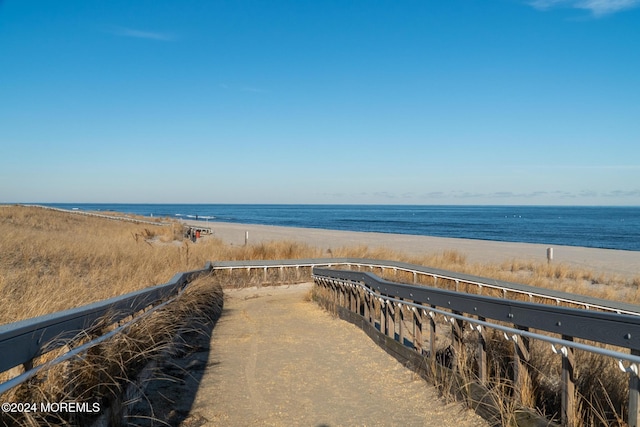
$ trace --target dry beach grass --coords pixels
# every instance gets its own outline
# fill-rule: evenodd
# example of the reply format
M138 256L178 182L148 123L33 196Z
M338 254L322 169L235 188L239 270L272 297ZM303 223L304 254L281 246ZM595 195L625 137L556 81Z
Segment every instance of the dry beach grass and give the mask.
M325 249L292 240L264 242L247 245L229 245L214 237L206 237L195 244L183 239L182 223L176 222L162 226L114 221L33 207L0 206L0 246L2 253L0 260L0 305L4 308L0 314L0 324L70 308L166 282L178 271L201 268L207 261L304 258L317 257L361 257L404 261L454 271L629 302L640 302L640 275L634 278L611 276L586 269L576 269L564 264L511 260L496 264L467 262L466 255L454 250L436 251L419 255L410 255L380 247L334 244L330 254Z
M338 239L332 241L331 247L286 239L274 241L257 241L248 245L230 244L216 235L203 238L195 244L183 238L183 224L175 221L165 225L136 224L23 206L0 206L0 324L75 307L168 281L176 272L200 268L208 261L225 260L284 259L322 257L357 257L396 260L476 275L633 303L640 303L640 276L618 275L561 264L512 259L489 262L469 262L465 253L451 249L409 254L379 246L349 245ZM583 414L575 415L587 425L603 424L597 418L607 416L608 423L625 414L626 376L617 371L615 364L578 352L578 390L584 397L582 405ZM532 348L533 383L529 392L529 403L552 416L558 403L557 358L549 351L534 344ZM509 352L498 336L491 340L493 368L498 377L507 377ZM252 281L237 277L233 282L235 286L244 286ZM140 347L139 353L147 352Z

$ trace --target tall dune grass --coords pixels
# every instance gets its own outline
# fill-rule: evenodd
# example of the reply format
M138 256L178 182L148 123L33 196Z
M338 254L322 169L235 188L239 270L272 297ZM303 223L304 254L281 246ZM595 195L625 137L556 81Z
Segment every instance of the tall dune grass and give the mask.
M178 222L163 226L115 221L34 207L12 206L0 206L0 307L0 324L11 322L61 310L119 295L168 281L176 272L203 267L207 261L224 260L287 259L318 257L360 257L396 260L472 274L634 303L640 300L639 286L640 277L632 281L616 280L585 270L576 270L562 265L525 263L516 260L501 264L468 264L463 254L455 251L435 252L419 257L412 257L385 249L362 246L329 248L319 248L292 241L280 241L244 246L230 246L210 235L196 243L183 239L182 225Z

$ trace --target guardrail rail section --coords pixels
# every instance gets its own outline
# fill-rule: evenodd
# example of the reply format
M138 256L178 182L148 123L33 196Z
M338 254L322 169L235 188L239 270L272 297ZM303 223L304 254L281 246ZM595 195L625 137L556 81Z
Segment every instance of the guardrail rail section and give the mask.
M638 376L640 361L640 307L630 304L605 300L393 261L350 258L321 258L313 259L259 261L228 261L209 263L203 269L176 274L168 283L74 309L0 326L0 373L23 364L26 372L0 385L0 394L27 380L45 366L32 367L34 358L63 345L80 332L92 326L96 320L108 314L117 322L142 311L153 310L173 300L195 276L202 274L240 274L244 286L313 280L317 286L331 295L330 303L355 313L390 339L409 346L420 357L433 357L435 353L436 316L443 318L451 325L451 337L454 353L460 354L465 344L463 338L465 324L478 334L477 362L479 382L487 381L486 352L484 336L487 329L499 330L514 346L514 385L527 376L530 340L541 340L562 358L562 421L566 426L575 410L574 369L574 351L578 349L617 359L620 368L629 374L629 426L640 427L640 383ZM103 336L62 356L66 360L107 338ZM374 272L395 278L393 282L376 276ZM423 348L428 335L429 348ZM613 346L618 350L611 350L603 345ZM117 328L108 334L116 333L122 328Z
M33 377L41 370L75 356L121 331L140 318L138 316L110 332L66 353L45 365L34 366L33 361L37 357L66 345L81 332L89 329L106 316L114 325L139 313L148 314L174 300L195 277L211 271L211 264L207 263L203 269L177 273L169 282L142 290L76 308L0 326L0 373L22 365L24 372L0 385L0 395Z
M629 305L611 302L590 300L600 307L608 306L606 311L598 311L471 294L430 287L396 283L382 279L370 273L316 267L313 271L314 282L329 294L329 303L354 312L391 339L410 347L419 354L435 360L436 324L434 318L439 314L451 327L450 336L453 353L447 356L449 364L456 370L456 355L463 354L463 333L466 324L478 335L476 357L478 381L485 384L487 377L485 331L490 328L501 332L514 345L513 380L515 393L522 389L518 386L530 376L528 368L530 340L539 340L548 343L551 351L561 356L562 372L561 423L569 426L575 412L574 351L578 349L616 359L621 370L629 373L629 426L638 426L640 389L638 378L638 367L640 363L640 316L629 311ZM424 337L428 335L429 349L424 348ZM619 350L606 349L602 344L613 346ZM570 295L563 295L570 301Z

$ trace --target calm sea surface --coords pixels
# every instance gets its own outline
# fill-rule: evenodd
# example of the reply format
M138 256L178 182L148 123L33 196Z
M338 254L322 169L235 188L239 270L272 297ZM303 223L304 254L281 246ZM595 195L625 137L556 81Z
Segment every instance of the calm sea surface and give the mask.
M417 206L395 205L251 205L199 204L69 204L47 204L46 205L68 209L126 212L146 216L193 219L197 216L200 220L313 228L436 236L487 240L565 245L640 251L640 207L492 206Z

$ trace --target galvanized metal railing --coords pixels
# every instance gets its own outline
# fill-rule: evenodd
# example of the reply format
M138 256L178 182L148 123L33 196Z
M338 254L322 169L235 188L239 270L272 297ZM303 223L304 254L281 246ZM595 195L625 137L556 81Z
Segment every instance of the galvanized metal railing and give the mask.
M550 350L562 356L562 423L569 426L575 410L574 350L582 350L616 359L621 370L629 374L629 411L628 422L630 426L640 426L640 383L638 376L640 361L640 318L637 314L638 306L632 315L588 310L464 293L430 287L397 283L382 279L370 273L321 268L313 268L313 276L316 284L331 293L332 304L343 306L360 315L371 324L378 322L380 332L402 343L410 336L410 344L415 351L435 357L435 316L440 314L451 327L452 346L455 355L462 354L464 343L463 337L465 324L478 334L478 347L476 352L479 382L485 382L487 378L485 332L488 328L503 332L505 339L514 343L514 389L519 390L524 379L529 377L530 340L538 340L550 344ZM411 318L412 332L408 335L402 327L407 317ZM423 348L423 333L425 333L429 324L429 350ZM608 349L602 345L616 346L619 350ZM573 341L586 339L587 343Z
M319 266L338 267L375 272L377 269L382 276L393 271L394 277L399 271L412 274L412 284L423 283L428 278L435 287L441 287L448 283L457 291L465 284L465 292L481 295L489 290L495 290L503 299L516 299L542 302L553 305L564 305L579 308L624 314L640 316L640 307L636 305L559 291L499 280L395 261L357 258L320 258L316 259L280 260L234 261L212 262L212 269L224 271L245 270L249 272L260 269L266 279L268 272L275 269L313 267Z
M107 318L113 325L144 310L147 312L164 302L173 300L188 284L194 277L211 271L211 266L209 262L203 269L178 273L167 283L80 307L0 326L0 373L21 365L25 372L7 382L0 384L0 394L22 383L35 375L42 367L33 367L33 360L41 355L66 345L79 334L95 326L97 321ZM81 346L85 350L104 340L105 336L101 336ZM71 355L67 354L50 363L47 366L67 359ZM109 336L114 335L110 331Z

